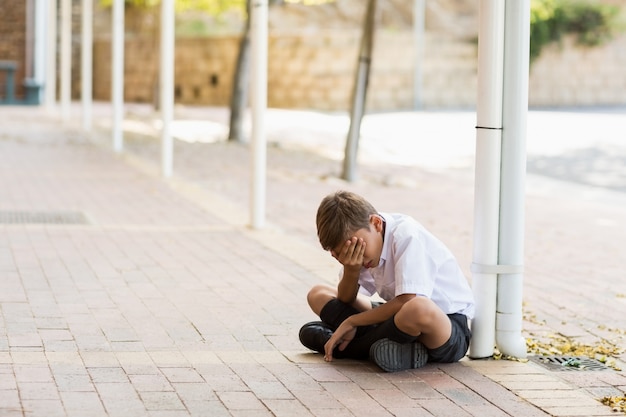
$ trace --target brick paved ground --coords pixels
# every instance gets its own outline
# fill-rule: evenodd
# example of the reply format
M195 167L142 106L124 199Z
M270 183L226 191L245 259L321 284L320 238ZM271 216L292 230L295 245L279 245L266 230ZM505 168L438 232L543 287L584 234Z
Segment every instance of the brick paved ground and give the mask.
M219 143L176 143L175 178L165 181L158 177L158 142L148 137L128 134L123 155L112 154L102 130L88 139L72 125L65 126L36 108L0 108L0 211L4 223L0 225L0 416L427 416L533 416L616 415L596 400L602 396L622 394L626 388L626 374L620 371L584 372L553 372L532 362L476 360L393 374L383 373L373 364L341 360L330 365L300 346L296 335L301 324L314 318L303 300L309 286L336 276L336 264L316 244L313 220L316 205L324 194L343 187L365 194L379 209L405 211L420 219L452 248L465 268L471 261L473 175L469 168L438 171L374 164L362 167L362 182L347 185L336 178L339 162L307 152L288 150L278 142L268 152L268 227L260 232L247 229L249 155L245 145ZM624 347L626 291L621 272L626 219L620 195L569 186L544 182L530 190L527 205L527 261L525 279L526 335L547 341L554 332L592 344L607 338ZM7 215L36 211L46 214L84 213L86 224L18 223Z

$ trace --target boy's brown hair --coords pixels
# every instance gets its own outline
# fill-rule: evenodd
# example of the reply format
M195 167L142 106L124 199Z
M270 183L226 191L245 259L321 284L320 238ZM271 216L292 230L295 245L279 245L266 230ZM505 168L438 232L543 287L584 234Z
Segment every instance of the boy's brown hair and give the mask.
M342 242L347 240L357 231L364 228L369 228L370 222L370 215L377 214L376 209L367 201L362 197L354 193L347 191L338 191L325 197L319 205L316 217L316 222L319 241L324 250L330 250L334 249Z

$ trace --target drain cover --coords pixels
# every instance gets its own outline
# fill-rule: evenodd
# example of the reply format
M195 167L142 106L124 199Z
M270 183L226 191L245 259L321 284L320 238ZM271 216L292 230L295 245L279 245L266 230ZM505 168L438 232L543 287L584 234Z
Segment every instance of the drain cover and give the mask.
M600 361L586 357L570 356L531 356L529 359L534 362L554 371L601 371L610 369Z
M0 224L88 224L90 223L84 213L71 211L0 211Z

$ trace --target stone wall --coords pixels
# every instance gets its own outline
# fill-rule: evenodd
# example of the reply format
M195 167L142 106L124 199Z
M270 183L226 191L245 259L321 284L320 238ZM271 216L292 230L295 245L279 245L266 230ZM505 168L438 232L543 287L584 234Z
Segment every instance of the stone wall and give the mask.
M26 77L26 68L27 64L26 59L26 0L14 1L8 1L2 0L0 4L0 60L16 61L17 65L17 69L14 76L15 90L15 94L17 98L21 98L23 94L22 80ZM3 70L0 74L0 99L4 99L6 95L5 86L5 74Z
M284 108L305 108L331 111L348 109L356 67L360 35L357 31L326 31L313 34L271 34L269 42L268 86L268 106ZM176 101L183 104L211 105L220 106L229 104L239 39L234 36L204 39L180 39L176 41L175 93ZM448 107L471 106L475 100L476 68L476 48L474 44L439 37L429 41L438 46L424 62L424 101L430 107ZM413 102L413 83L414 51L410 33L381 32L376 36L367 105L369 110L409 109ZM125 99L131 101L152 102L157 89L157 48L152 41L127 38L125 58ZM107 39L96 40L94 48L94 97L99 100L110 100L110 43Z
M626 105L626 36L621 36L604 45L592 48L576 46L573 37L564 40L562 44L551 45L543 50L539 59L532 64L529 83L529 100L532 106L579 106L602 105Z
M269 42L268 106L282 108L303 108L330 111L343 111L349 109L360 35L358 31L336 30L310 33L271 33ZM531 66L529 99L531 106L626 105L626 36L622 36L603 46L594 48L577 47L571 40L545 49L540 58ZM176 43L175 96L177 103L220 106L228 105L239 40L236 36L204 39L179 39ZM476 43L428 33L425 42L422 97L425 108L472 108L476 104L477 60L477 47ZM375 38L374 54L366 109L373 111L409 109L413 106L414 49L410 32L380 31ZM154 41L134 38L126 40L125 78L125 99L131 101L152 102L157 88L158 45ZM110 46L108 40L97 40L94 52L94 97L100 100L108 100L110 96Z

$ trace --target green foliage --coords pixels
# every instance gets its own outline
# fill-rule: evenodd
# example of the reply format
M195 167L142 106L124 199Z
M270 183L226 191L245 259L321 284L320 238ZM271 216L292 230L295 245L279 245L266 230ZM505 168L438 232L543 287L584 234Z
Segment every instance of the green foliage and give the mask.
M610 39L617 29L617 17L620 12L619 7L610 5L602 4L593 1L575 0L531 0L531 31L530 54L531 61L538 57L543 47L550 43L560 41L564 35L571 34L575 35L578 43L587 46L596 46Z
M189 11L202 11L212 15L218 15L232 9L244 10L245 6L246 0L175 0L175 7L178 12ZM161 0L125 0L126 6L148 9L160 5ZM100 4L104 7L111 7L114 0L100 0Z

